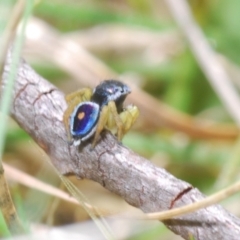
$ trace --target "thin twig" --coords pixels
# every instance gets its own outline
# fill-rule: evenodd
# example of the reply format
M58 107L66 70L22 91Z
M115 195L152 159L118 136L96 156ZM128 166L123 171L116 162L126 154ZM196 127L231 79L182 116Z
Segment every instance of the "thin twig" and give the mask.
M208 207L221 201L240 191L240 181L239 181L234 184L204 199L198 202L188 205L174 209L163 212L153 213L147 214L147 218L152 220L156 219L160 220L164 220L183 215L199 210L199 209Z
M41 181L21 171L14 168L7 164L3 164L7 178L11 180L13 180L30 188L36 189L43 192L61 199L75 204L80 205L80 203L74 198L67 193L63 191L58 189L55 187ZM91 205L85 203L88 207L89 209L93 209Z
M25 231L23 226L17 214L15 207L13 203L9 189L7 183L5 179L4 172L4 170L1 163L0 166L0 194L1 198L0 203L0 208L6 223L9 229L9 230L13 235L18 234L23 234Z

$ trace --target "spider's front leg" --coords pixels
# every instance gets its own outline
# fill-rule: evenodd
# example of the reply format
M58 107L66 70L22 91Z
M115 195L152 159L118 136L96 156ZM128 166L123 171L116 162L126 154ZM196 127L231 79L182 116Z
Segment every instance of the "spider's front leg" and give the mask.
M109 102L108 106L109 110L109 114L108 121L106 124L107 127L111 130L115 128L116 128L117 132L117 136L119 141L121 141L123 137L130 129L136 121L139 115L139 111L137 107L133 105L128 105L127 108L126 106L122 112L118 113L117 110L116 106L114 102Z
M117 135L118 141L121 141L123 137L124 127L122 119L121 119L119 114L118 114L116 106L114 102L112 101L111 100L108 104L109 111L109 115L107 125L108 128L109 126L109 129L113 129L115 126L117 129Z
M115 103L112 101L109 102L109 103L102 108L98 122L96 130L92 144L92 149L95 146L98 138L103 129L106 128L110 130L112 130L115 128L117 128L117 137L120 142L123 136L123 124L121 119L117 111Z
M130 105L125 108L120 114L117 112L117 109L115 104L112 100L107 105L103 107L101 111L100 116L92 144L92 148L94 147L101 132L104 128L106 128L110 130L117 130L117 135L118 141L121 141L123 137L129 130L135 122L139 115L139 111L137 107L133 105Z
M65 96L65 100L66 100L68 106L64 113L63 118L64 125L67 132L67 138L69 142L72 140L71 134L70 131L70 123L69 123L71 115L75 108L79 103L90 100L92 95L92 90L89 88L84 88L79 90Z
M123 124L123 135L125 135L130 129L136 121L139 115L139 109L134 105L128 105L124 110L124 111L119 114L121 120Z
M94 135L94 137L92 143L92 150L95 147L97 140L100 134L105 127L106 125L107 119L108 121L109 111L108 107L107 105L103 107L100 113L100 116L97 124L96 131Z

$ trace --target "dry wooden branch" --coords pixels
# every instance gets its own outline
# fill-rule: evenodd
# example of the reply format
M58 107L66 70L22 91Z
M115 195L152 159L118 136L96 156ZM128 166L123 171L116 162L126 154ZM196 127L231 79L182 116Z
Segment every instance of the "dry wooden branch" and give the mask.
M139 156L127 148L118 143L114 136L107 132L103 133L97 145L94 150L90 150L91 144L87 143L80 146L80 150L67 144L66 133L62 122L62 118L66 105L63 94L55 87L37 74L24 61L20 61L17 79L14 91L14 97L11 113L13 117L35 140L46 152L51 158L53 165L63 174L74 174L78 177L91 179L99 183L109 190L119 195L132 205L139 208L145 212L152 212L166 210L171 208L189 204L204 198L203 194L189 184L174 177L164 170L155 166L147 160ZM240 233L240 220L226 211L218 204L185 216L165 221L163 222L169 229L187 239L191 236L195 239L211 240L228 239L239 239ZM11 54L9 54L4 70L3 81L3 91L9 71L11 59Z

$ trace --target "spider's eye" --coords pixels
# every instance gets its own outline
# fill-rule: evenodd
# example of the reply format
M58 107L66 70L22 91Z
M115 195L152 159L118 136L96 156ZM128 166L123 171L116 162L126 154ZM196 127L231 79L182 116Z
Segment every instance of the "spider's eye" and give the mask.
M125 93L127 92L125 88L123 87L119 87L121 86L117 87L116 86L114 93L126 94Z
M124 89L120 87L118 87L117 89L116 87L115 93L119 92L120 93L124 93Z

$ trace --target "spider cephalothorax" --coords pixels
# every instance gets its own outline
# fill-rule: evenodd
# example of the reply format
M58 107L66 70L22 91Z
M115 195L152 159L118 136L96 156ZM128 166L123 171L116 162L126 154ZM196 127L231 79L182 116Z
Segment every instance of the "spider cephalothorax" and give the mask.
M69 141L73 140L74 145L79 145L83 141L88 139L95 134L92 144L94 146L101 131L105 128L116 132L119 140L121 140L123 136L131 127L136 120L139 114L138 107L131 105L123 108L123 103L128 94L131 92L129 87L121 82L114 80L105 80L92 91L90 88L85 88L70 94L66 96L66 100L69 105L64 114L64 122L67 132Z
M91 98L92 101L97 103L102 107L107 104L111 101L115 102L116 107L119 114L123 109L123 103L128 94L131 92L130 88L126 85L121 82L113 80L107 80L105 81L104 81L100 84L94 89L93 94Z

